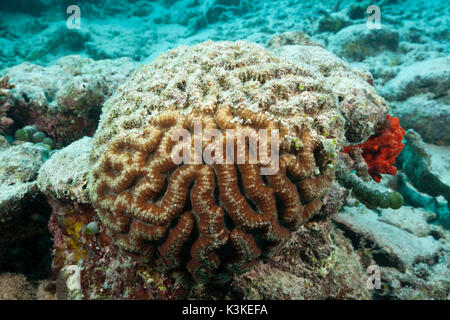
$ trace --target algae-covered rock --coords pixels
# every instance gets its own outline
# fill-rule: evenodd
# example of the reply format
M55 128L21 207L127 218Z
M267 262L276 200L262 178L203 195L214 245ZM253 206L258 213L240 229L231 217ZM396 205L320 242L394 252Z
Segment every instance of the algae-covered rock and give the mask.
M67 56L61 58L53 64L47 67L32 64L27 62L5 70L5 74L15 83L15 88L11 90L11 107L8 115L13 119L20 119L20 123L34 125L36 129L50 137L60 145L65 145L85 135L92 134L96 127L103 102L115 91L118 86L131 72L135 66L131 59L124 58L115 60L105 60L95 61L91 59L78 56ZM19 140L26 141L31 141L34 133L25 132L21 128L16 135ZM40 138L35 142L41 142Z
M288 299L296 300L327 299L371 299L371 293L366 283L369 276L362 267L359 257L354 251L350 243L339 230L335 230L329 221L321 221L308 224L299 229L297 233L282 252L267 263L261 263L249 272L234 277L232 285L232 292L240 299L250 299L254 300L269 299L283 300Z
M398 117L403 127L413 129L419 133L426 142L444 145L450 145L450 129L448 125L450 118L450 57L442 57L416 62L403 68L394 78L387 82L383 90L383 94L390 102L393 107L393 111Z
M431 98L449 96L450 84L450 57L443 57L441 58L431 59L414 63L402 69L393 79L386 83L386 85L383 90L383 94L390 100L401 101L413 96L428 93L432 93Z
M381 267L381 290L377 290L374 296L379 299L402 300L448 300L450 292L450 269L445 257L439 263L431 267L423 263L419 263L410 270L403 273L394 268L388 267Z
M34 134L38 133L37 132L36 127L31 125L29 125L17 130L15 133L15 136L16 140L20 141L31 142L33 139Z
M25 238L45 230L46 225L49 212L45 199L38 189L36 181L39 169L48 157L48 150L31 143L24 143L21 145L8 147L0 150L0 242Z
M442 245L431 236L419 237L409 232L396 227L391 224L385 223L379 220L377 214L362 207L345 207L344 211L332 217L333 221L341 228L357 243L362 239L374 245L378 252L378 263L385 266L392 266L403 272L419 262L425 262L431 265L436 259L442 249Z
M438 99L432 99L431 94L425 94L421 95L413 96L404 101L394 101L390 102L392 109L392 113L396 115L399 119L402 127L413 130L419 133L425 142L441 145L450 145L450 129L448 125L450 122L450 105L444 102L444 98Z
M329 15L331 16L326 16L320 19L318 25L318 31L321 32L331 32L335 33L348 26L352 23L343 17L337 16L333 16Z
M87 182L89 167L89 156L92 146L92 138L85 137L58 151L41 167L37 181L40 190L47 195L62 200L69 200L76 201L80 203L88 203L87 186Z
M42 142L46 137L44 133L39 131L34 134L33 133L32 140L35 144L36 143Z
M403 176L404 182L402 186L402 192L404 192L406 198L414 204L427 207L431 206L429 201L423 201L421 204L417 203L417 199L426 199L426 197L416 194L415 189L434 198L431 202L435 204L434 207L440 221L446 228L450 228L450 193L449 156L448 147L442 147L425 144L418 133L413 130L408 130L405 136L405 147L398 159L399 166L408 178ZM440 197L446 203L447 209L438 203ZM408 187L407 183L409 181L414 188Z
M358 24L356 25L349 26L339 31L331 40L328 47L331 51L341 56L354 61L360 61L369 56L375 55L385 50L396 51L399 43L399 34L393 27L383 23L383 28L379 29L369 29L366 24Z

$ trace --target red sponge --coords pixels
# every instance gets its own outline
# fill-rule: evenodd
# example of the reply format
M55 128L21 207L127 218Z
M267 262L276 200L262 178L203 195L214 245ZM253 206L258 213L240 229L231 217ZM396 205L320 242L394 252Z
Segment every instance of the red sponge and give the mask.
M391 115L387 115L387 127L379 134L372 135L371 137L361 144L355 146L351 145L344 148L344 152L349 153L352 149L359 148L363 150L362 155L368 165L369 173L376 182L381 182L381 174L386 174L397 175L397 169L393 166L396 158L404 147L402 140L405 134L405 130L400 126L398 118L394 117L391 119Z

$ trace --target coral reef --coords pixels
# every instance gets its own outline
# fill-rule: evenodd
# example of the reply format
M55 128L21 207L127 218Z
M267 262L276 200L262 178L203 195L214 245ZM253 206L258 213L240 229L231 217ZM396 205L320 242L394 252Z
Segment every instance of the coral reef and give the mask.
M249 299L253 300L268 299L282 300L287 299L297 300L328 299L370 299L372 295L366 284L367 275L362 268L359 256L353 251L352 246L339 230L335 230L329 220L328 221L310 222L300 227L280 254L276 256L267 263L260 263L252 270L244 274L235 276L231 285L233 297L239 299Z
M355 145L346 146L343 151L345 153L349 153L356 148L362 149L362 156L367 164L368 168L368 172L376 182L381 182L381 174L386 174L397 175L397 169L393 166L397 157L404 147L402 140L406 132L399 124L398 118L395 117L391 119L391 115L388 115L385 127L382 132L375 134L361 144L354 146Z
M58 299L168 299L173 299L185 296L186 292L177 281L168 274L164 275L155 271L147 265L139 263L128 256L123 254L108 235L105 226L98 219L96 212L90 205L86 187L88 181L89 165L89 156L94 143L91 138L86 137L73 143L56 153L40 170L38 178L38 185L47 198L52 209L48 227L54 239L53 260L52 266L55 276L51 284L56 287L56 295ZM68 290L66 283L70 273L66 271L70 266L79 266L82 270L80 274L81 290L76 288ZM92 233L92 225L96 225L96 231Z
M20 274L6 273L2 273L0 276L0 288L3 288L0 292L0 300L54 300L55 298L53 295L45 290L45 281L40 281L36 284L30 281L24 275Z
M89 168L88 156L93 146L93 139L85 138L57 152L41 169L38 180L42 190L48 197L53 210L50 220L50 229L54 237L54 259L53 266L58 278L53 282L59 299L171 299L188 298L201 299L248 298L287 299L354 298L367 299L372 295L365 287L366 275L362 269L358 257L346 239L332 225L329 220L324 220L307 223L294 232L284 248L277 254L266 262L258 262L252 270L242 274L233 276L229 286L225 287L212 284L192 283L186 276L179 272L159 272L149 265L132 259L127 253L122 251L108 235L107 229L86 201L86 195L79 192L78 186L86 185ZM69 290L66 286L67 277L63 270L72 265L82 266L80 277L82 290ZM324 200L331 211L335 210L334 203L327 204L327 198L338 199L342 202L342 188L335 186ZM91 234L88 228L91 223L97 224L100 232ZM76 166L72 164L75 158L81 159ZM59 186L56 181L66 181ZM349 277L349 267L354 277Z
M89 162L89 153L92 147L92 138L85 137L71 144L65 148L54 153L50 159L44 163L40 169L37 179L37 184L39 188L47 197L67 201L77 201L78 203L89 204L89 198L87 188L87 181Z
M82 11L82 30L69 30L66 25L68 1L52 0L0 1L0 273L0 299L348 299L450 299L450 182L449 7L447 1L269 0L125 0L77 1ZM262 128L281 130L280 172L272 178L258 172L264 165L233 164L234 178L220 182L222 167L212 164L177 165L164 172L155 171L164 148L189 147L196 151L196 141L201 141L200 151L209 151L205 131L195 134L195 121L218 130L219 142L236 141L239 137L223 138L226 129L241 128L251 135ZM123 193L135 208L137 191L158 186L152 199L139 199L140 205L165 217L164 233L158 241L143 242L154 246L154 254L143 263L125 249L142 245L141 225L163 231L139 216L141 209L119 211L129 222L130 231L116 232L115 210L124 208ZM368 160L363 145L379 146L378 138L385 128L388 110L406 128L405 147L396 159L396 176L379 174L395 172L393 157L388 161L386 150ZM221 43L180 48L165 54L149 65L162 52L183 45L194 45L210 39L214 41L250 40L268 48L278 59L253 45L231 50ZM367 290L365 268L376 265L381 269L381 289ZM367 27L368 5L380 5L382 29L373 31ZM66 284L73 266L81 267L81 290L69 290ZM188 130L191 140L169 144L169 133ZM101 205L95 195L99 181L110 186L103 195L107 200ZM48 278L50 241L54 246L53 274L49 282L38 279ZM299 179L291 173L297 161L306 176ZM248 226L249 212L259 219L263 226ZM219 282L193 282L187 271L193 272L195 280L215 277ZM240 195L239 202L224 201L226 192ZM273 240L276 231L289 230L289 236ZM226 236L204 239L216 233L222 226ZM103 116L95 139L84 137L94 135L101 112ZM308 204L317 212L308 220ZM402 133L399 128L396 139L400 150ZM146 149L157 132L152 151ZM130 183L119 195L120 184ZM282 201L298 204L287 208ZM161 127L169 118L177 120ZM348 153L340 152L349 143ZM103 106L118 87L119 91Z

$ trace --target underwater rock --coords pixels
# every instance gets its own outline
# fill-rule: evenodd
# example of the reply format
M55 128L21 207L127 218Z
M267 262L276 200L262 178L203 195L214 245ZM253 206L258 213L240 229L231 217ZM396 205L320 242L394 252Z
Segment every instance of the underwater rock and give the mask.
M240 14L245 13L247 6L246 0L240 1L242 0L213 0L211 4L206 13L206 17L209 24L213 24L222 21L226 21L234 18L235 13Z
M448 125L450 118L450 57L443 57L417 62L405 67L392 79L386 83L382 92L385 97L389 100L394 112L399 118L404 127L413 129L419 133L426 142L438 144L450 145L450 129Z
M450 57L444 57L417 62L401 69L401 71L391 80L387 82L382 92L385 97L391 101L402 101L412 96L429 93L431 94L430 98L434 99L447 96L447 102L448 104L450 85Z
M384 123L388 112L388 107L384 99L378 94L373 84L372 76L368 72L354 68L352 66L310 39L302 33L298 32L294 33L287 33L274 37L269 43L269 49L273 51L276 55L286 58L296 63L301 67L323 77L323 80L338 98L339 107L346 120L346 138L352 143L356 143L361 142L380 129Z
M0 276L0 288L3 290L0 290L0 300L34 300L38 299L37 292L38 294L38 290L34 284L30 281L22 274L6 273L2 273ZM41 296L38 298L48 298L45 296Z
M7 147L0 150L0 242L23 239L41 232L45 232L49 211L45 198L40 192L37 186L36 179L38 174L38 170L48 157L48 150L42 147L28 143L21 144L23 145Z
M435 208L440 210L436 212L439 216L439 220L446 228L450 228L450 195L449 156L448 147L442 147L425 144L418 133L410 129L405 136L405 147L398 159L399 166L400 167L416 190L427 194L434 198ZM437 202L439 197L443 197L447 203L447 210L442 210ZM405 198L413 200L421 196L406 193ZM406 184L402 189L403 192L414 192L414 189L408 188ZM429 153L427 149L433 150ZM423 202L423 206L428 202Z
M379 250L378 255L377 263L383 266L392 266L404 272L418 262L424 262L431 265L437 258L443 246L431 236L419 237L407 231L405 231L390 224L380 221L377 214L362 207L345 207L343 211L337 214L332 217L333 220L356 244L362 239L371 243Z
M67 144L85 135L92 134L96 127L98 119L104 100L113 93L119 84L128 76L135 66L130 59L107 60L95 61L77 56L68 56L60 59L52 66L46 67L25 63L5 70L6 74L17 84L11 91L12 99L9 115L12 119L17 119L19 123L34 125L39 130L51 137L60 145Z
M17 130L15 133L15 137L17 141L30 142L32 142L32 138L33 136L37 131L36 127L29 125L31 126L26 126L22 128Z
M326 43L334 34L317 34L318 20L335 6L331 15L350 16L354 23L365 23L366 8L373 2L336 1L332 2L283 0L275 2L270 0L250 1L200 0L171 1L165 0L138 0L117 2L113 0L78 1L82 12L82 30L64 30L64 23L68 16L66 10L69 3L65 1L53 0L48 1L38 0L46 4L39 16L35 17L14 11L2 16L0 31L0 69L27 61L40 64L52 63L62 55L76 52L94 59L112 59L126 56L136 60L150 62L162 52L182 44L192 45L209 39L216 40L239 40L246 39L263 45L273 34L296 30L300 30L321 39ZM382 28L393 25L406 40L413 42L421 42L420 52L443 50L447 50L448 29L448 20L443 12L447 11L446 1L437 1L406 4L399 2L382 4ZM21 9L35 12L34 5L37 0ZM17 1L10 1L3 6L16 6ZM47 44L54 50L45 50ZM435 12L441 14L429 14Z
M396 51L399 44L399 33L391 26L387 24L383 24L383 28L379 29L369 29L366 24L359 24L355 25L349 26L339 31L329 42L328 49L340 56L347 58L354 61L363 61L366 57L375 55L385 50Z
M9 142L8 141L4 136L0 135L0 150L6 148L10 146Z
M276 256L266 263L260 263L252 270L244 274L235 276L231 285L233 294L239 299L249 299L253 300L268 299L282 300L287 299L297 300L332 299L371 299L371 294L366 285L367 274L363 270L359 258L353 249L349 240L344 237L339 230L335 230L330 221L320 221L306 224L299 229L280 254Z
M404 128L412 129L419 133L425 142L450 146L450 129L448 125L450 122L450 105L440 100L443 99L432 99L430 95L418 95L409 98L404 101L397 101L391 102L392 112L394 114L399 118L401 123Z
M423 208L428 211L436 213L437 217L442 217L441 222L445 222L445 221L444 217L448 216L449 209L448 204L445 198L441 196L437 197L436 198L428 194L422 192L416 189L406 175L400 172L398 176L397 185L398 190L404 198L405 204L409 206L413 206L415 208ZM448 224L444 223L444 225L448 226Z
M319 20L318 27L318 32L331 32L335 33L348 26L352 24L352 23L343 17L342 16L334 15L330 15L324 17Z
M366 2L366 3L359 4L361 3L355 3L351 4L350 8L349 8L347 13L349 18L353 20L363 19L365 17L366 13L366 8L367 8L369 4Z
M419 263L409 270L403 273L394 268L388 267L381 267L381 290L377 290L374 295L375 298L382 299L405 300L428 300L432 299L441 300L448 300L450 293L450 268L448 262L450 256L447 251L447 255L440 258L438 263L432 266L423 263Z
M49 24L42 32L35 34L31 34L27 42L34 44L31 46L27 45L15 47L15 54L26 61L46 61L51 57L52 53L59 53L59 56L64 56L78 53L82 53L85 49L86 44L90 38L90 34L85 29L67 29L66 21L55 21Z
M71 201L75 201L79 203L89 203L89 199L87 189L87 185L89 166L89 157L92 147L93 139L89 137L85 137L56 152L52 156L40 169L37 179L37 183L40 190L49 197L61 200Z
M43 141L46 137L44 133L39 131L34 134L33 133L32 139L33 143L39 143Z
M430 219L436 218L436 216L433 212L429 212L424 210L420 208L415 208L407 206L403 206L402 208L398 210L386 209L382 211L379 219L378 220L382 222L387 223L404 230L412 233L419 237L424 237L430 235L432 229L428 223Z
M0 10L3 11L3 10L11 12L26 13L34 16L38 16L44 11L48 9L49 5L49 1L43 0L35 0L31 2L26 0L17 0L13 1L0 2Z
M268 42L267 46L269 50L275 51L283 46L294 45L319 46L323 47L322 45L312 40L309 36L304 33L299 31L294 31L296 32L290 31L292 32L285 32L281 34L273 36ZM291 59L294 57L290 57ZM328 51L325 52L329 53Z

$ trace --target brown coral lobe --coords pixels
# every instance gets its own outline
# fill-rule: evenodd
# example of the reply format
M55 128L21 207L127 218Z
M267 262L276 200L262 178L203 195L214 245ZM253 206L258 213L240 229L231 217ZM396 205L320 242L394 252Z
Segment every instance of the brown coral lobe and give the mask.
M172 148L178 143L170 139L172 133L179 128L189 128L194 116L184 116L178 111L171 110L159 114L140 136L128 135L117 137L100 159L95 175L94 192L99 215L120 248L167 269L187 268L196 279L208 278L219 272L233 273L246 271L260 259L269 257L276 253L290 237L289 230L294 230L317 212L332 180L332 171L324 168L320 176L314 177L312 170L316 167L312 139L307 133L303 134L304 147L296 154L284 151L280 158L280 168L276 174L263 177L260 173L261 164L250 164L248 160L248 145L244 148L246 162L242 164L187 164L175 165L170 156ZM234 117L230 108L223 107L218 110L214 119L211 115L201 115L202 122L210 124L206 128L217 127L223 133L221 137L225 141L225 130L238 127L252 130L263 127L269 130L278 130L278 123L265 120L263 116L240 109L239 113L252 120L250 125L245 126L229 120Z

